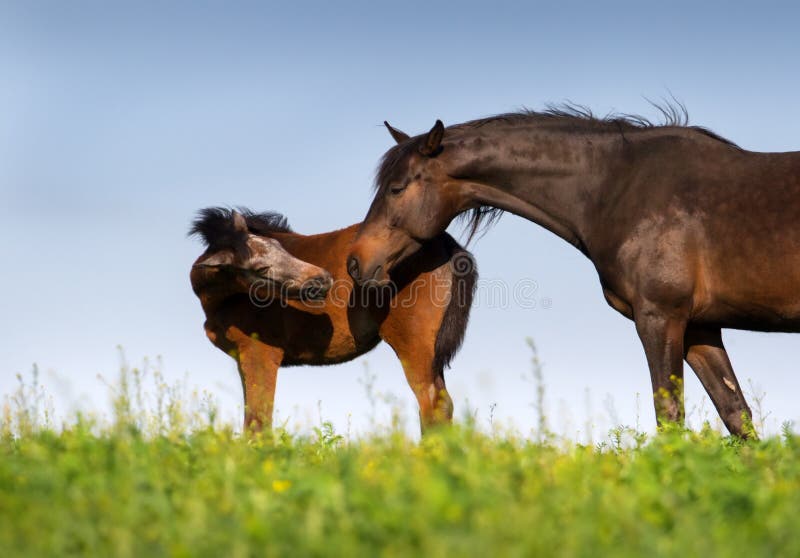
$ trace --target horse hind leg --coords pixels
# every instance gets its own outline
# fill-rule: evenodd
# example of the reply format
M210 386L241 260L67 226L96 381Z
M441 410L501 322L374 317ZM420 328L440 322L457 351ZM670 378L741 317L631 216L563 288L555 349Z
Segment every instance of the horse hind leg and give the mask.
M419 405L420 423L421 430L423 434L432 427L439 425L451 423L454 409L453 402L446 388L443 371L432 369L429 363L426 367L424 364L404 363L404 371L410 386L414 392Z
M412 320L398 320L396 315L388 318L381 329L381 336L393 349L401 362L407 381L418 401L421 430L423 434L433 426L452 423L453 409L453 402L447 390L443 373L443 367L438 365L435 356L436 331L425 331L423 324ZM412 332L410 324L416 324L416 329Z
M684 343L686 360L692 368L708 394L726 427L731 434L744 438L755 438L756 434L752 426L752 414L741 389L722 341L720 328L704 328L688 326Z
M447 391L443 372L462 343L467 324L477 277L477 270L471 256L450 239L452 245L448 246L451 263L442 265L431 273L423 275L395 298L395 304L382 324L380 331L381 337L394 349L402 364L407 380L419 403L421 427L423 434L430 426L452 423L453 402Z
M411 341L407 343L396 343L392 345L400 360L407 380L417 400L419 406L420 426L423 434L433 426L451 423L453 414L453 402L446 388L443 369L434 365L434 356L433 351L426 347L422 349Z

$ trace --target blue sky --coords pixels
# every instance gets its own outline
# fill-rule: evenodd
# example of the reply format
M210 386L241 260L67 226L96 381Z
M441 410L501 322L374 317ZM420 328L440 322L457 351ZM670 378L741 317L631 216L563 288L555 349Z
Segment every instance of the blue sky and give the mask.
M218 395L224 415L238 418L241 386L232 361L208 343L202 331L203 315L188 283L188 268L202 248L184 235L195 210L208 205L242 205L285 213L296 231L314 234L360 221L367 210L375 163L392 142L381 124L384 119L412 134L427 130L438 117L447 124L520 108L567 100L583 103L600 115L614 110L658 117L646 100L673 95L688 106L692 120L756 151L786 151L800 148L797 4L663 3L386 3L197 3L5 2L0 8L0 221L5 260L0 277L0 395L16 388L15 373L27 373L36 362L61 414L79 406L104 410L106 391L97 374L113 379L119 366L118 344L132 364L161 355L167 378L183 378ZM591 263L570 246L529 222L508 215L472 248L485 281L536 281L536 297L552 301L550 308L490 307L478 300L464 346L446 377L460 415L469 404L483 420L496 402L495 416L525 429L533 424L534 385L522 378L529 370L528 335L536 340L542 357L551 420L567 432L583 431L587 416L601 428L609 394L620 422L652 428L654 414L646 397L636 409L636 394L649 392L649 377L633 325L606 306ZM363 427L368 407L360 382L366 359L379 388L402 399L415 425L411 394L393 353L384 345L361 360L335 367L287 369L279 377L277 404L280 415L299 421L316 418L318 399L324 416L343 429L351 413L354 427ZM741 382L751 378L763 393L772 424L800 419L792 394L797 383L798 338L790 335L729 332L724 336ZM686 369L690 406L701 401L700 385Z

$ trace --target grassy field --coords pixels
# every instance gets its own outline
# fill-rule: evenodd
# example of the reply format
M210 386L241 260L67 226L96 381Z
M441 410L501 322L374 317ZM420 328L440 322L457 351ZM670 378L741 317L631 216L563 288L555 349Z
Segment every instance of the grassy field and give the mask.
M282 433L248 440L214 422L213 411L188 417L171 401L158 416L137 416L125 396L116 401L116 418L103 425L81 417L57 430L47 428L18 400L0 418L0 556L464 556L800 556L800 439L786 430L783 436L744 444L707 429L700 432L670 431L649 437L620 429L602 446L585 446L549 437L534 441L503 432L483 433L466 423L416 442L390 428L373 437L346 441L324 422L308 437Z

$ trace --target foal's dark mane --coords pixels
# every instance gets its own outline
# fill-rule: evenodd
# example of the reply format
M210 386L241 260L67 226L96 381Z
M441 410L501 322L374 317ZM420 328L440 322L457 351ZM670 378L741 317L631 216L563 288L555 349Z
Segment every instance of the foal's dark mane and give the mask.
M245 207L230 208L220 207L210 207L199 210L189 230L189 236L198 235L206 246L213 249L240 249L242 240L240 233L234 229L233 212L237 212L245 218L249 232L259 235L268 236L273 233L281 233L292 232L286 217L276 212L265 212L257 213Z
M624 138L626 132L663 128L681 128L688 129L738 149L738 145L727 139L704 127L689 125L689 114L685 106L677 101L666 101L660 104L650 102L662 116L662 122L656 123L644 117L635 114L613 113L598 118L588 107L570 102L558 105L549 105L545 110L537 111L525 108L516 112L504 113L449 126L447 131L458 131L478 128L496 123L503 123L512 125L539 124L576 132L609 133L621 134ZM417 150L424 138L424 134L412 138L389 149L384 155L379 163L373 188L384 196L393 176L402 171L401 163ZM502 215L502 211L491 207L479 207L458 216L467 222L468 235L467 244L475 236L478 231L489 227Z

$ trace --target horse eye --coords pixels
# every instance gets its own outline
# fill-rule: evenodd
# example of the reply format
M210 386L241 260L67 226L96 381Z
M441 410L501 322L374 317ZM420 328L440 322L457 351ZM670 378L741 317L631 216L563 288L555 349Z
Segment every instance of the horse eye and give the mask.
M406 185L396 185L391 187L390 188L390 192L395 195L402 193L406 188Z
M263 266L258 268L257 267L256 272L259 274L263 275L267 273L269 271L270 267L271 266Z

